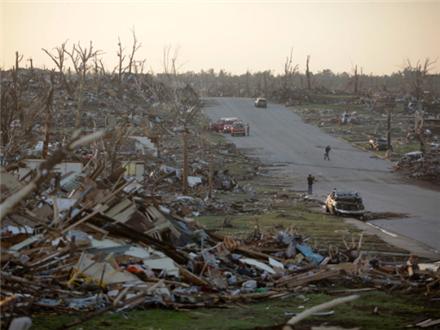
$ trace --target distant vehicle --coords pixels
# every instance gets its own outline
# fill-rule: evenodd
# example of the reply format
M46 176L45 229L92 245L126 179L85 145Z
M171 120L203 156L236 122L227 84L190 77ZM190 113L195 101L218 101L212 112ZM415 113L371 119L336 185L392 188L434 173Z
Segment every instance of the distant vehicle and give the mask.
M369 140L369 146L371 150L384 151L388 149L388 143L386 138L381 137L379 138L373 138Z
M211 124L211 130L215 131L216 132L223 132L225 121L226 118L224 117L222 118L221 118L215 122Z
M260 108L267 108L267 100L264 98L257 98L254 103L255 107Z
M246 136L246 128L244 123L240 121L236 121L238 122L234 122L232 126L231 133L232 136Z
M345 215L364 216L365 210L361 196L357 192L347 191L334 191L329 194L325 202L325 207L327 212L334 215Z
M233 124L238 121L240 121L240 119L236 117L227 117L229 118L225 118L225 120L223 128L223 133L231 133Z

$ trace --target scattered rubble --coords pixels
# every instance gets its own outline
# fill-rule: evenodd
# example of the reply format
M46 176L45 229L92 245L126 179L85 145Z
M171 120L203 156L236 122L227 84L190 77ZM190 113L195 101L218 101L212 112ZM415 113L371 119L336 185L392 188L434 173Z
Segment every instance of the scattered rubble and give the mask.
M430 183L440 182L440 152L437 150L425 153L415 152L406 154L395 164L394 169L399 172L401 172L413 178L423 179L432 182Z
M2 118L2 140L0 181L1 315L6 324L15 318L42 312L68 313L82 311L83 319L64 327L71 327L107 311L121 312L140 307L157 306L177 309L218 306L234 303L284 297L296 292L339 281L359 289L366 285L381 288L399 289L432 296L440 294L440 263L419 263L412 257L404 263L372 259L362 252L362 238L342 248L315 249L309 243L311 237L305 237L292 228L276 228L262 233L258 227L245 238L228 237L205 229L194 219L201 214L262 214L290 197L280 191L266 200L257 200L254 187L239 182L256 175L259 170L254 164L235 176L226 168L241 156L233 144L211 145L198 116L198 97L189 85L175 90L147 74L113 76L104 74L85 75L81 83L75 75L67 81L65 76L16 68L11 74L21 84L10 85L9 74L2 77L4 106L10 116ZM363 117L353 112L329 120L336 123L350 124L363 123ZM218 197L217 192L243 193L247 198L230 201ZM81 87L81 100L76 100L63 85L68 83L73 88ZM74 126L81 126L90 136L74 131ZM17 86L27 86L15 100ZM298 196L314 207L318 202ZM15 114L13 103L24 111ZM234 225L224 219L225 227ZM176 103L174 97L182 99Z
M362 254L362 239L345 250L314 251L302 236L290 229L276 230L266 233L256 231L247 239L240 240L207 231L193 219L194 212L204 206L204 201L191 196L177 196L172 199L150 192L149 185L134 184L134 178L121 175L103 176L103 169L96 163L84 167L75 177L75 184L52 184L48 182L39 184L33 193L19 200L17 206L3 214L1 237L1 291L2 317L9 318L47 311L60 313L83 311L96 314L111 310L124 311L142 306L165 306L175 308L187 308L220 305L230 302L246 301L282 297L313 284L329 281L343 281L355 285L373 285L378 288L394 287L430 295L438 294L440 281L439 264L418 265L413 257L405 264L393 264L369 259ZM3 204L11 199L29 184L4 170L1 175L8 180L2 182L9 190L2 190ZM59 182L65 182L70 174L64 174Z

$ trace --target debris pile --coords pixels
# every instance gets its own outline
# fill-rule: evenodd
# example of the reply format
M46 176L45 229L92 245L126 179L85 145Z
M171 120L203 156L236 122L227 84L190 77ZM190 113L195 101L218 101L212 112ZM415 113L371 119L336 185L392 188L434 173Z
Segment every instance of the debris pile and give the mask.
M438 292L440 280L439 264L418 265L412 258L402 265L367 259L361 252L362 238L343 250L332 249L317 252L307 243L307 239L291 229L262 233L257 229L247 239L239 240L207 231L191 218L192 214L186 201L196 204L202 203L193 197L171 199L150 192L137 182L122 175L102 176L102 168L96 164L87 166L73 176L68 174L58 180L39 181L33 192L16 201L14 209L2 209L1 249L1 300L3 317L32 314L41 311L53 311L60 313L79 311L98 313L111 310L122 311L141 306L163 306L175 308L188 308L217 305L232 302L281 297L304 288L312 283L344 280L357 285L371 284L380 287L404 288L429 293ZM2 207L28 186L9 173L2 171ZM40 172L53 160L49 159L40 168Z
M436 150L432 150L432 151L424 153L418 152L413 152L405 154L399 161L395 164L394 169L403 173L411 177L416 178L427 180L431 182L440 182L440 152Z

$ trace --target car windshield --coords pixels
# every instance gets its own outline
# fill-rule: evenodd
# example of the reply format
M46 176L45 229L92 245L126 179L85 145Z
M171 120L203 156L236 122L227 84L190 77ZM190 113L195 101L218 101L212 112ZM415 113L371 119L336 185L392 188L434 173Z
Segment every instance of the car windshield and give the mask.
M337 192L334 194L334 198L337 200L351 200L358 199L360 200L361 198L359 194L354 192Z
M231 118L227 118L225 121L225 123L229 124L233 124L235 122L239 120L239 118L233 117L229 117Z

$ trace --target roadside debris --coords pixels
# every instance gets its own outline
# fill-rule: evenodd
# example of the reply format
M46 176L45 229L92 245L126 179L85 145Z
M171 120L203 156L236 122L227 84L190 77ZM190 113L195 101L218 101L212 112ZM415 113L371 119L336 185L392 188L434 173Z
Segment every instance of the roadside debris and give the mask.
M413 178L417 178L427 180L433 183L440 181L440 150L431 150L430 152L424 153L419 151L411 152L406 154L395 164L394 169L407 175Z

